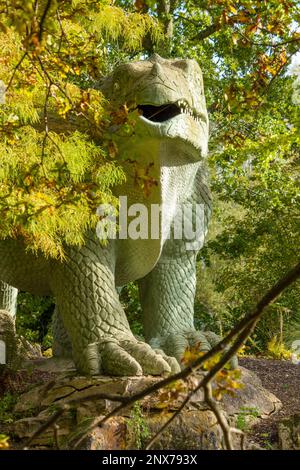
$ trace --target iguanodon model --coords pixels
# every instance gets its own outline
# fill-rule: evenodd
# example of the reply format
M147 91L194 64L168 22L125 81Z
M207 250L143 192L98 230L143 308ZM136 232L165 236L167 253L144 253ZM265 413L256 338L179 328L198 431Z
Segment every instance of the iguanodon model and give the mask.
M128 207L138 202L149 209L156 204L162 207L158 236L110 240L106 246L101 245L95 233L88 233L83 248L66 248L67 260L63 262L51 260L25 252L23 242L16 240L0 241L0 308L14 313L17 289L40 295L53 295L56 303L53 325L54 335L54 354L61 355L71 354L79 371L85 374L137 375L146 374L156 375L178 371L185 348L199 345L200 350L208 350L218 339L213 333L197 331L194 326L194 301L196 282L196 256L203 243L210 215L211 199L207 181L206 159L208 135L208 121L201 70L195 60L166 60L155 54L150 59L121 65L101 85L103 92L117 106L127 103L136 103L140 113L131 136L118 137L119 153L126 167L127 181L115 190L117 196L127 196ZM138 279L142 306L145 342L135 338L130 329L126 316L119 299L117 287ZM174 232L174 223L184 205L195 207L200 203L204 209L198 243L182 238L168 237L168 231ZM148 168L154 183L146 194L135 179L136 166L131 162L136 162L140 168Z

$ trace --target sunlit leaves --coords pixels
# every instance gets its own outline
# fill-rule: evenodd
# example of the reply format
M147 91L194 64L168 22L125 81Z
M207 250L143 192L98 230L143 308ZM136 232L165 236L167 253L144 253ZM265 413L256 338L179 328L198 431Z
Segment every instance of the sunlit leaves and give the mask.
M0 450L7 449L9 448L9 436L8 436L4 434L0 434Z
M105 153L84 135L75 131L70 138L60 137L56 134L51 135L44 149L44 154L41 159L42 137L35 131L28 127L12 146L1 144L0 187L0 194L4 196L0 201L0 210L2 223L1 230L1 238L22 235L33 250L41 249L47 256L63 256L63 242L74 244L79 244L83 242L83 234L86 229L94 227L97 223L96 212L98 205L104 201L114 203L114 199L110 192L110 186L122 180L123 176L121 169L112 163L105 162Z
M213 395L216 400L221 400L224 394L228 394L234 396L239 389L243 388L243 385L240 381L241 375L241 371L238 369L232 369L227 365L217 373L212 384L213 386ZM204 355L204 353L199 351L199 344L192 347L190 347L185 350L182 362L186 367L195 361L195 360ZM213 367L217 365L221 358L220 354L217 354L205 362L201 367L203 371L210 371Z
M148 34L155 41L161 31L151 16L135 13L130 14L106 0L96 1L43 0L39 2L12 0L0 2L0 22L1 26L0 51L1 98L0 113L0 203L1 225L0 238L13 237L22 237L30 249L42 251L46 256L63 257L63 244L81 244L86 230L95 227L97 222L96 209L101 202L116 203L110 188L124 180L125 175L116 161L118 151L113 140L113 128L117 125L119 132L130 135L135 122L124 103L123 109L113 109L98 89L97 82L112 65L108 60L112 48L116 46L119 51L136 52L142 49L143 38Z

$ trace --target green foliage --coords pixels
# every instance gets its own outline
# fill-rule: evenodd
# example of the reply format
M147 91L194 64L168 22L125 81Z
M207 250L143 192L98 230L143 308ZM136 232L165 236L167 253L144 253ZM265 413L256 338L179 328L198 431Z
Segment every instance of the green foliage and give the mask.
M253 407L241 407L241 408L236 418L236 425L237 429L239 429L244 432L248 431L251 424L254 420L256 418L260 416L260 414L259 410Z
M211 255L210 260L210 265L209 267L204 264L202 259L198 264L197 275L197 283L195 301L195 326L199 329L205 329L212 331L221 336L232 326L232 323L225 304L223 295L216 290L214 272L215 274L216 267Z
M5 424L9 424L13 422L14 421L14 417L13 410L15 405L17 401L17 396L13 394L9 393L6 393L0 400L0 422Z
M300 109L292 105L290 79L286 77L278 81L276 97L281 89L282 98L272 105L272 115L257 112L256 133L255 139L246 138L239 150L230 143L220 153L216 152L212 161L218 168L214 178L214 189L220 201L217 205L221 208L216 213L220 230L208 245L208 249L218 263L214 274L215 282L218 291L225 294L224 300L233 318L239 318L241 314L250 309L263 293L297 262L300 245L299 204L300 199L299 134L297 123ZM299 310L299 285L296 284L286 291L281 298L269 312L268 318L260 323L255 334L260 336L261 346L266 347L267 342L279 331L279 317L280 309L285 309L284 322L286 331L292 319Z
M127 425L128 429L132 435L135 448L139 449L143 448L147 439L150 435L150 431L145 419L139 402L135 402L132 408L130 416L130 420L128 420Z
M16 324L17 333L33 343L39 343L45 351L47 349L52 346L51 321L54 308L53 299L50 297L42 297L34 296L28 293L20 293L18 297L18 312Z
M122 288L120 295L120 299L125 310L130 326L131 330L133 334L141 337L143 336L142 317L142 312L140 303L139 298L138 285L135 283L130 283Z
M0 40L0 77L5 86L5 102L0 105L0 211L1 223L0 238L23 238L29 249L42 252L46 256L60 258L64 257L64 244L81 246L86 230L95 228L97 222L96 209L100 203L118 204L111 191L112 186L123 181L125 176L119 164L110 150L112 138L108 131L115 117L112 109L95 85L104 72L110 68L110 50L117 45L119 50L128 53L141 50L143 37L148 33L154 41L159 36L160 30L151 17L134 12L130 14L106 1L32 1L22 2L17 0L0 2L0 22L2 33Z
M288 330L285 335L285 342L288 348L291 348L292 344L294 341L299 340L300 336L300 309L298 309L292 317L289 323L289 327Z
M272 358L281 360L282 359L288 360L291 359L292 351L288 350L285 346L283 342L278 339L275 335L269 342L267 346L267 352L268 356L272 357Z

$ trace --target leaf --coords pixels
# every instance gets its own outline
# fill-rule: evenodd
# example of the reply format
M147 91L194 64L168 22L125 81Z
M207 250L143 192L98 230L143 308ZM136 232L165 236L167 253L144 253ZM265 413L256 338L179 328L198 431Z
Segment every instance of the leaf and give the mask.
M229 11L234 14L237 14L237 10L233 5L229 5Z
M235 45L237 45L239 39L239 35L235 33L231 35L234 46Z
M250 17L244 12L240 12L235 18L236 21L240 23L248 23L250 19Z
M9 436L8 436L4 434L0 434L0 449L8 449L9 447Z

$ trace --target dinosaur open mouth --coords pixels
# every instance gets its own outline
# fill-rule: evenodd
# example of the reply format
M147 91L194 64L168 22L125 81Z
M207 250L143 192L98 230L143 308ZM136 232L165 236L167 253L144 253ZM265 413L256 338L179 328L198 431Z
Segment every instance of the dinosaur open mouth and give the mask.
M185 114L190 116L197 121L199 121L199 117L197 113L189 107L185 101L181 100L175 103L169 103L157 106L156 105L144 104L138 105L138 108L144 118L152 122L162 123L182 114Z
M151 105L139 105L138 108L142 113L143 117L153 122L163 122L168 120L182 113L180 109L176 104L168 104L166 105L157 106Z

